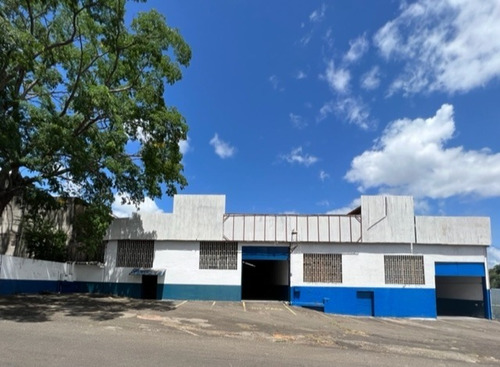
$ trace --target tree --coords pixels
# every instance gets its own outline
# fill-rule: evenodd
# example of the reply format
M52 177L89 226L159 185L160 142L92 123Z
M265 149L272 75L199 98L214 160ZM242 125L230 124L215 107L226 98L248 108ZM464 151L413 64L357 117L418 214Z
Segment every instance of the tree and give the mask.
M183 117L175 107L167 106L164 99L164 86L182 79L181 67L190 65L191 50L178 31L168 26L164 17L155 10L138 14L129 25L125 23L125 0L0 0L0 217L11 200L29 188L50 193L56 196L77 196L87 202L93 215L89 223L95 223L96 238L101 238L111 219L110 212L114 192L125 194L127 201L137 204L146 196L159 197L164 193L171 195L186 185L178 142L186 138L187 126Z
M498 264L493 267L494 268L489 269L490 287L491 288L500 288L500 264Z

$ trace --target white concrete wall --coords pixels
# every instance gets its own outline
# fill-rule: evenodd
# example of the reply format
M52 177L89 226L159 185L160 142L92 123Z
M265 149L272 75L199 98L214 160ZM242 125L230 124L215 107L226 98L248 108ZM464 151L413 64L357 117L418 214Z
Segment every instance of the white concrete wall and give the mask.
M420 243L437 244L472 245L478 245L482 246L491 244L490 218L484 217L445 217L415 216L416 230L416 242Z
M0 279L23 280L50 280L54 281L67 279L67 273L66 264L62 263L16 257L4 255L0 255Z
M225 195L174 195L174 202L173 213L136 213L130 218L115 219L109 228L106 239L110 240L123 239L141 239L203 241L218 241L222 240L222 221L225 210Z
M199 260L200 246L199 242L159 241L155 243L155 256L153 266L156 269L166 269L164 282L170 284L186 284L209 285L240 285L241 281L241 247L238 253L238 265L236 270L215 269L199 269Z
M69 274L73 280L84 282L104 282L104 267L102 266L93 265L73 264L67 264L68 268Z
M368 287L435 288L435 262L473 262L486 264L486 255L484 247L470 246L443 246L399 244L364 244L355 246L340 244L336 245L310 244L298 244L292 246L291 261L291 286L300 286L305 285L309 286ZM399 255L407 255L411 254L424 256L424 267L425 285L403 285L385 284L384 263L384 258L386 254ZM303 253L331 253L342 254L343 283L309 283L303 282Z
M415 242L414 218L414 211L413 198L409 196L361 196L362 240L365 243L411 243Z

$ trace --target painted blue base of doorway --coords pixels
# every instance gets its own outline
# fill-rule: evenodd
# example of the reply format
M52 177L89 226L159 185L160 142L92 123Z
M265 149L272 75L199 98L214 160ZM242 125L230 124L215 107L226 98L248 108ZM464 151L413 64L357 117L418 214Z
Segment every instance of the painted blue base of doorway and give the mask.
M310 307L322 307L326 313L330 313L359 316L362 315L384 317L413 317L436 318L436 295L434 289L422 288L368 288L346 287L320 287L301 286L297 287L291 287L291 305Z
M162 299L171 299L194 300L232 301L241 301L241 286L221 285L192 285L170 284L162 284L158 286L162 288L160 293Z

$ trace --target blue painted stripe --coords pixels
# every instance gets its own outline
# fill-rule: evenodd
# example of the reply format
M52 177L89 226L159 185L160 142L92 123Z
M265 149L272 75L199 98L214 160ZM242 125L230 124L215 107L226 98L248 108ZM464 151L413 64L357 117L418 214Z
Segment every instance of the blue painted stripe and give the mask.
M384 317L425 317L436 318L436 298L435 289L421 288L386 288L344 287L320 287L300 286L298 287L291 287L291 303L297 306L324 305L324 312L348 315L367 315L369 311L370 306L373 308L371 313L375 316ZM369 305L370 301L366 298L372 298L371 294L373 294L373 305ZM360 298L360 292L372 292L372 293L362 293ZM370 297L365 296L370 294Z
M200 300L231 301L241 301L241 286L219 285L191 285L169 284L164 284L162 289L161 298L166 299Z
M481 276L481 277L485 276L485 268L483 263L469 263L447 262L435 262L435 275L438 276Z
M42 280L22 280L4 279L0 279L0 295L6 295L20 293L35 293L48 292L55 293L60 291L60 283L62 283L58 281Z
M290 255L289 254L289 247L285 247L255 246L243 246L242 249L242 259L245 260L288 260Z

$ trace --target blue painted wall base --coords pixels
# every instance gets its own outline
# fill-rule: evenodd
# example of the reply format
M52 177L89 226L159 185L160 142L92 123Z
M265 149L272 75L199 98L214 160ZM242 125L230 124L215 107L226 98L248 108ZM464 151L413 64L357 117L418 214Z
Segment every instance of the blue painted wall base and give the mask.
M202 300L227 301L241 301L241 286L219 285L191 285L169 284L162 285L161 299Z
M436 295L434 289L420 288L377 288L333 287L291 287L291 305L311 307L323 307L325 313L333 313L347 315L363 315L385 317L413 317L436 318Z

